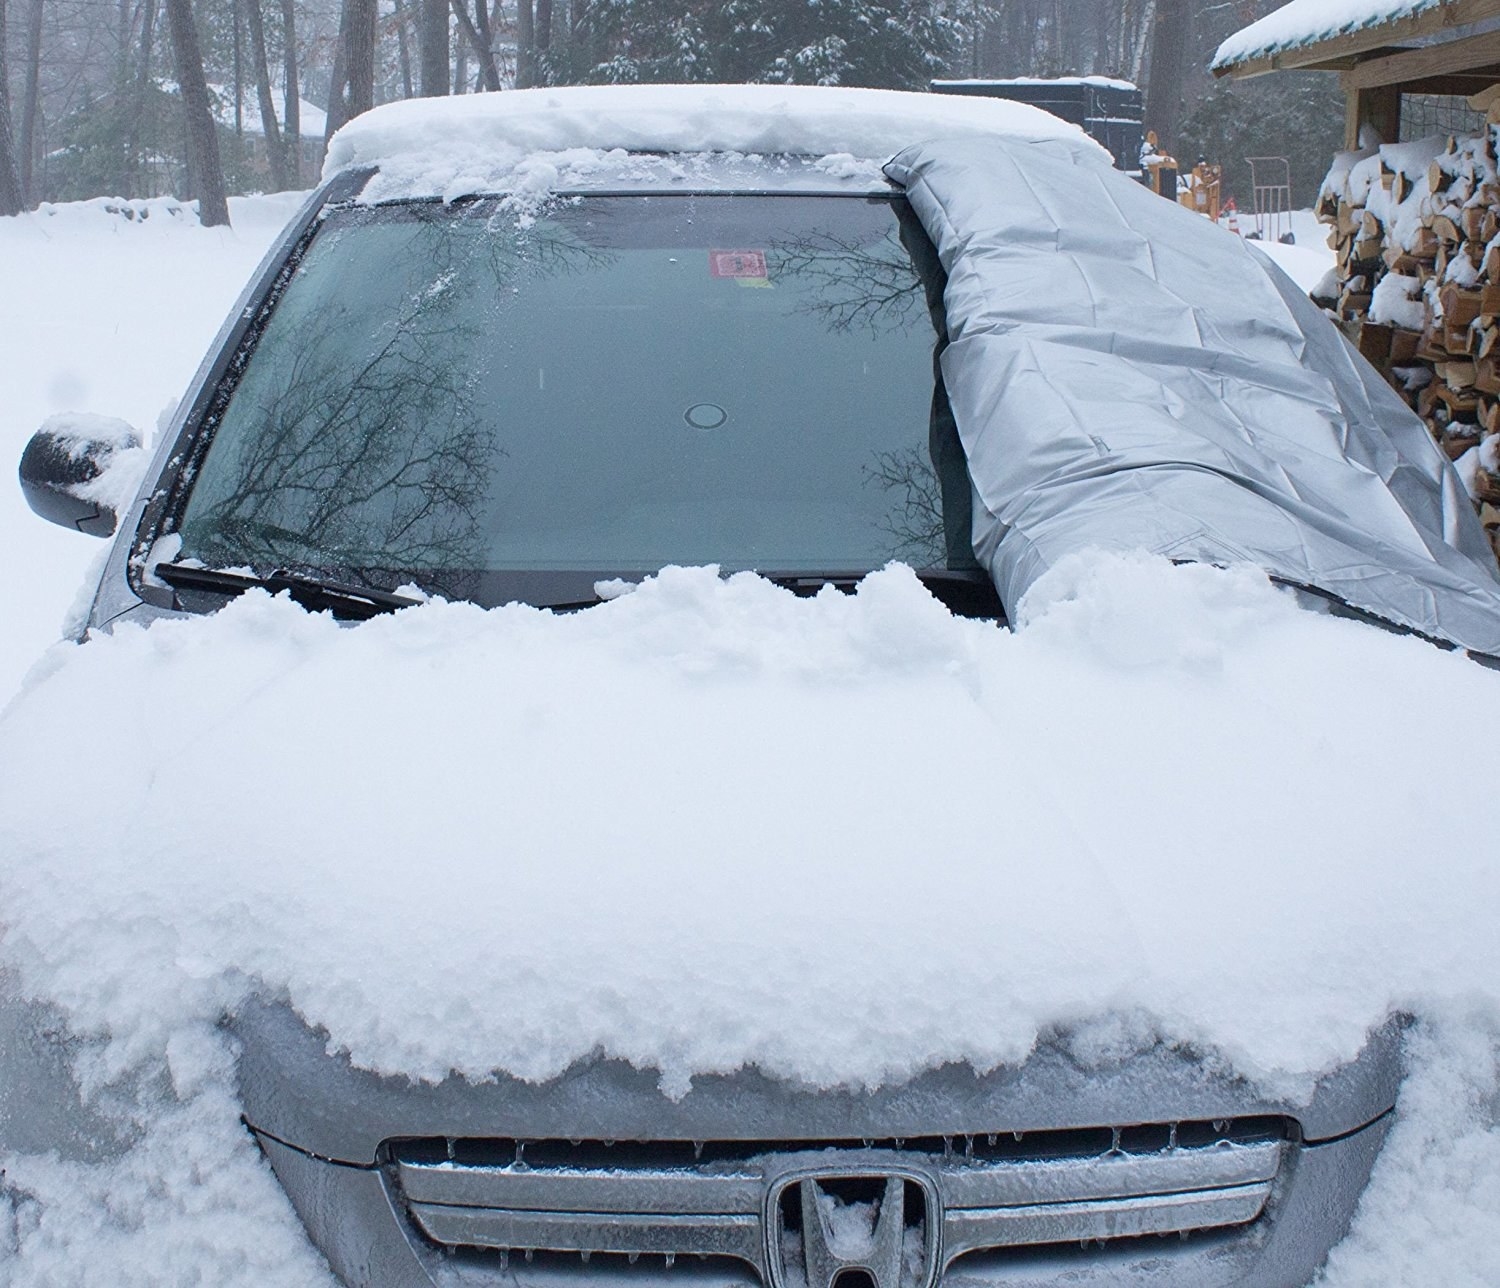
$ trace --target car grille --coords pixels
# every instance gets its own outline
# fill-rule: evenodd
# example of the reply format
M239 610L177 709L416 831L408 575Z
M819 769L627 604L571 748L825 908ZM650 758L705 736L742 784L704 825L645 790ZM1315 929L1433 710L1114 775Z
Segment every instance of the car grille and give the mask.
M429 1139L389 1141L384 1151L389 1173L413 1223L429 1241L449 1249L484 1249L503 1257L635 1262L647 1256L659 1267L703 1259L738 1262L765 1283L774 1249L800 1242L797 1205L787 1199L787 1177L824 1177L907 1178L909 1236L924 1243L932 1216L941 1221L935 1270L940 1273L970 1254L1153 1235L1188 1234L1244 1226L1261 1216L1298 1131L1290 1119L1268 1118L913 1140L777 1142L638 1142ZM791 1272L774 1279L795 1284Z

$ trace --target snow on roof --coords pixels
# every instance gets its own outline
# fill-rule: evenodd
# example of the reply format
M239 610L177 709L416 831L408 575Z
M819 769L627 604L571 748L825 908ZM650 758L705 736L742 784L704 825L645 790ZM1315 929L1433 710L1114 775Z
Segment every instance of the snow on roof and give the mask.
M402 101L376 108L344 126L331 141L324 169L325 177L347 167L378 166L381 171L380 198L439 194L448 197L503 188L524 158L535 153L622 149L633 152L781 154L885 159L906 145L936 137L1000 134L1032 140L1061 140L1107 163L1109 155L1075 127L1039 109L1006 100L869 89L766 85L640 85L548 88Z
M327 118L325 110L299 96L299 135L304 138L321 137L326 129ZM233 128L235 121L234 87L217 84L209 84L215 119L223 126ZM253 135L265 135L257 95L253 89L248 89L241 100L241 120L243 133ZM279 88L274 94L278 123L284 130L284 98Z
M1023 77L1004 78L967 78L935 80L931 82L933 86L982 85L1004 86L1023 85L1089 86L1100 88L1134 91L1139 88L1135 83L1127 80L1102 76L1062 77Z
M1210 66L1216 69L1231 66L1254 58L1265 57L1334 37L1362 30L1439 7L1443 0L1293 0L1267 16L1233 34L1220 45Z

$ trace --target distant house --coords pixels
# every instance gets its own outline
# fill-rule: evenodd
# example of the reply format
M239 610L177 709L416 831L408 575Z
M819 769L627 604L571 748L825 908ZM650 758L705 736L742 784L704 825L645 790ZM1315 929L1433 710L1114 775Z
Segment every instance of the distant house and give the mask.
M233 165L239 172L231 182L232 186L249 187L269 181L270 167L258 97L253 86L245 86L240 103L237 129L235 95L232 87L214 84L209 86L217 122L231 151L225 149L226 165ZM325 110L299 96L299 175L303 185L315 180L321 169L327 118ZM272 91L278 126L284 130L283 98L279 88Z
M42 196L48 201L73 200L102 194L145 198L183 193L188 189L183 147L181 103L174 82L158 82L128 91L112 90L92 97L52 125L39 174ZM262 190L270 186L270 167L256 95L251 88L242 101L237 132L233 89L211 84L210 91L220 135L220 153L230 191ZM321 169L326 115L322 108L301 98L298 184L306 187L317 181ZM279 91L275 95L278 114L283 108Z

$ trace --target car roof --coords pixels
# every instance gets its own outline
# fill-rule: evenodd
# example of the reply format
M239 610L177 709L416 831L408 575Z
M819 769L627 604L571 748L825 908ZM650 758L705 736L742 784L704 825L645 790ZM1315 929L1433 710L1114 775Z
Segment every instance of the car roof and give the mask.
M486 191L541 195L571 190L784 190L845 192L884 189L880 163L906 146L933 138L982 137L1058 143L1081 156L1108 163L1108 154L1076 127L1034 107L1005 100L859 88L764 85L637 85L548 88L399 101L374 109L346 125L330 143L324 178L354 169L376 170L362 197L366 200L460 197Z
M459 198L483 194L505 194L514 205L539 211L544 200L575 195L750 193L827 195L865 195L890 192L893 185L882 172L883 159L840 154L824 157L707 152L687 153L652 153L574 149L564 153L532 153L512 167L487 174L482 181L464 180L459 187L449 184L440 192L424 192L389 165L373 169L358 199L362 203Z

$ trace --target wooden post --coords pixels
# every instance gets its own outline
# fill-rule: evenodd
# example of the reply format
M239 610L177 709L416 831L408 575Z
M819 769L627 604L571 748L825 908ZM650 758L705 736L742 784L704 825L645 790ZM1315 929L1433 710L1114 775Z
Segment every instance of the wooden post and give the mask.
M1393 143L1399 141L1401 94L1398 86L1386 86L1363 88L1350 85L1345 77L1346 107L1346 149L1358 149L1361 130L1366 124L1372 127L1382 143Z

